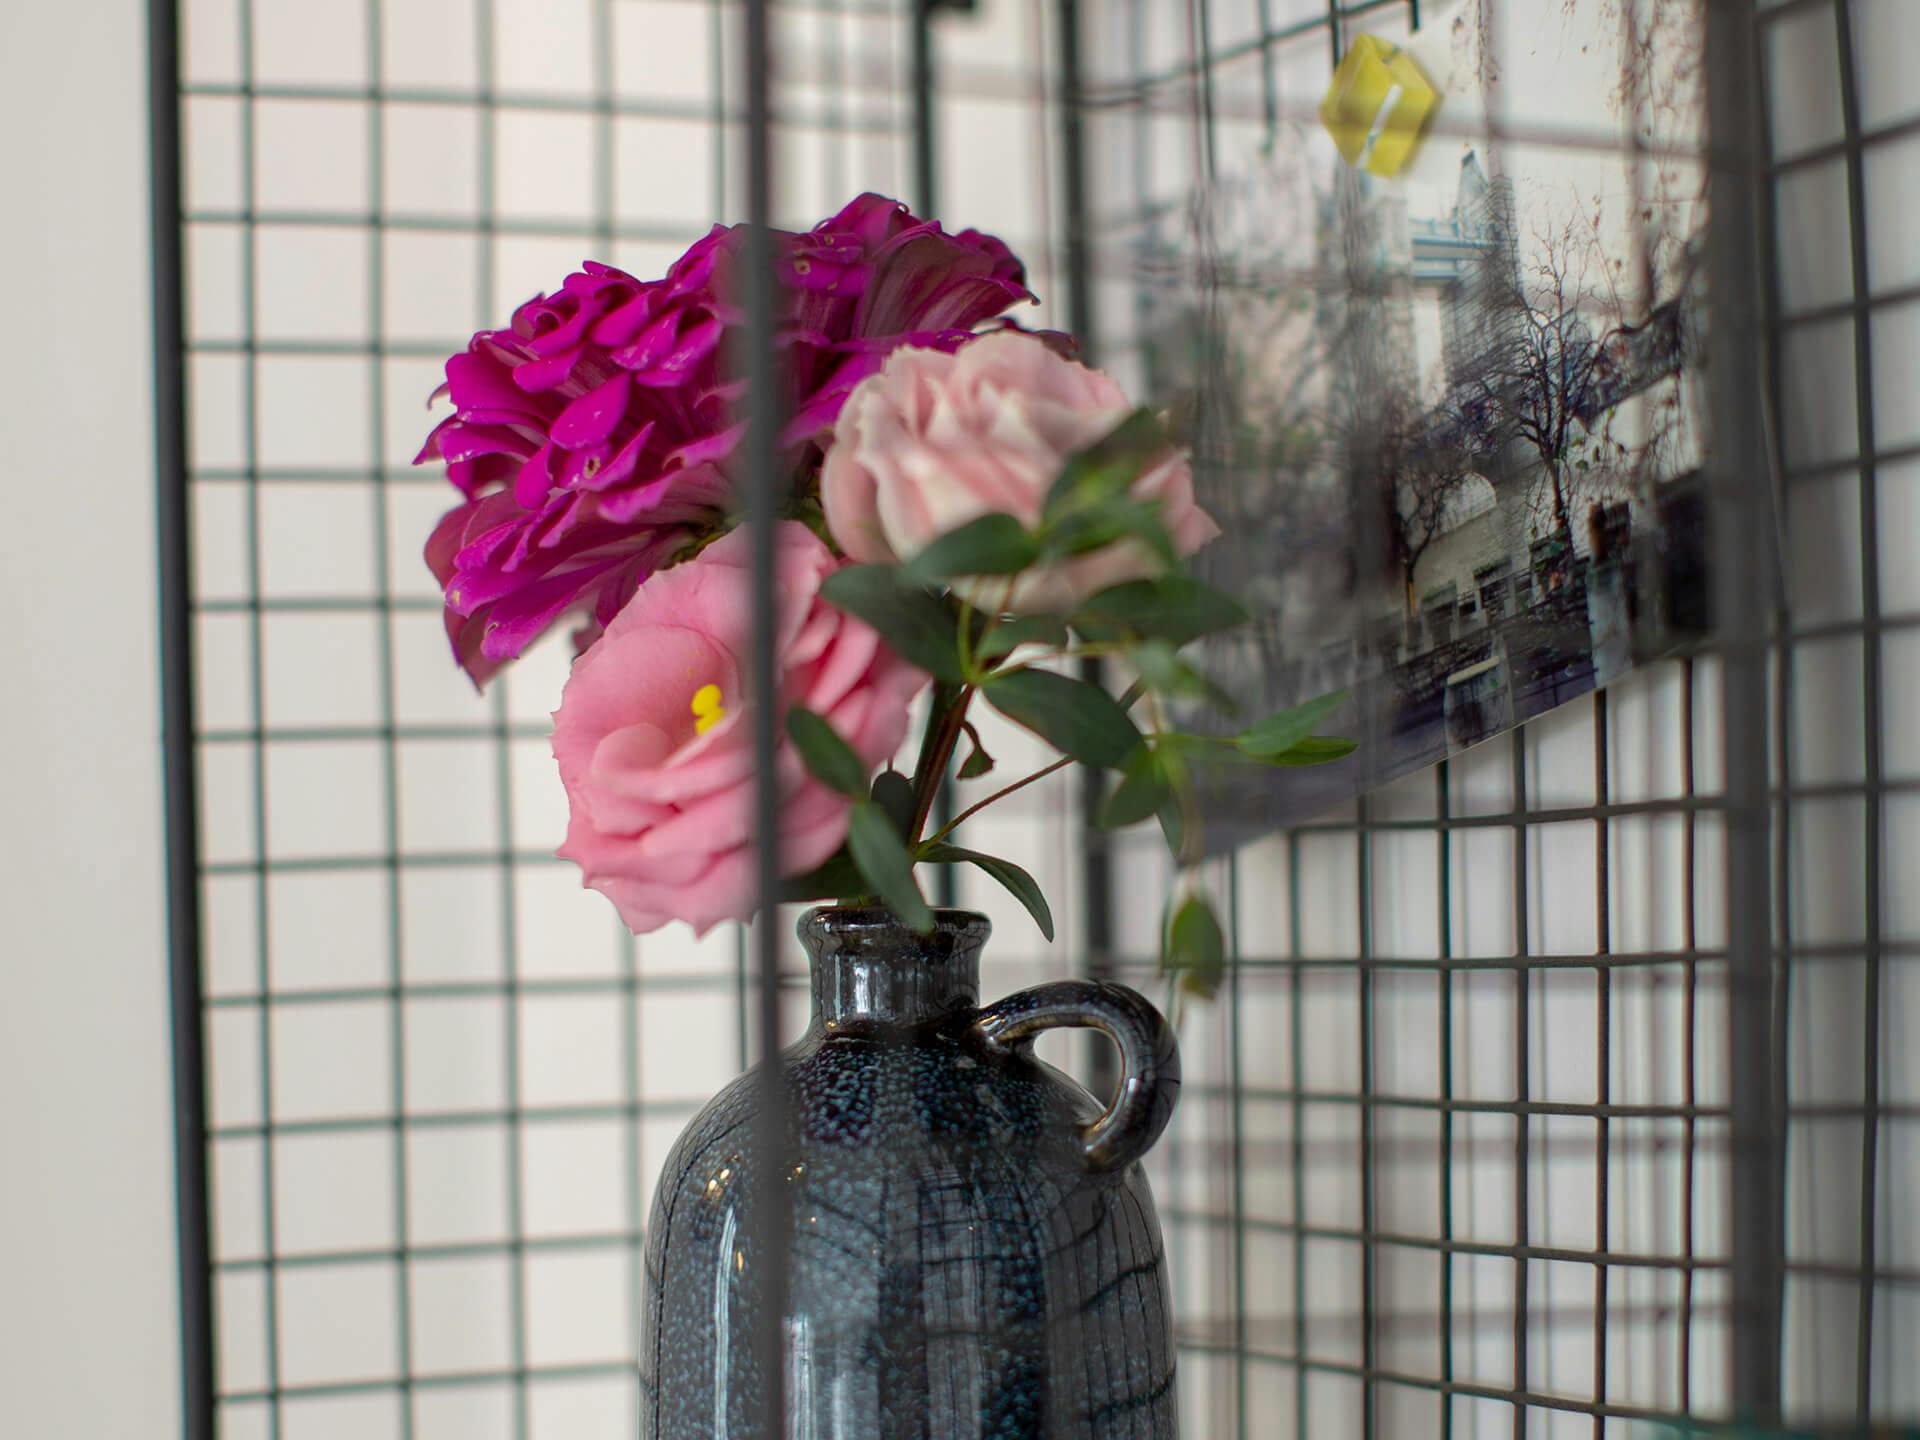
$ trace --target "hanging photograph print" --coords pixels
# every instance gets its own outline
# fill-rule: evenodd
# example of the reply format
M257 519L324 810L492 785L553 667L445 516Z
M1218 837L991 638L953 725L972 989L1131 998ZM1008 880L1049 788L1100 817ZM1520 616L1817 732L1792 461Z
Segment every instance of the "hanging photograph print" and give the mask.
M1700 639L1708 626L1701 367L1705 219L1700 15L1696 0L1558 0L1525 26L1505 15L1499 32L1471 0L1411 36L1352 47L1313 111L1290 103L1273 144L1215 161L1215 178L1144 241L1138 253L1147 389L1185 409L1202 500L1225 531L1203 560L1205 578L1245 599L1257 622L1204 652L1205 669L1251 713L1345 692L1331 725L1362 743L1346 762L1218 787L1208 811L1204 848L1223 849L1448 757ZM1393 66L1427 78L1439 101L1410 111Z

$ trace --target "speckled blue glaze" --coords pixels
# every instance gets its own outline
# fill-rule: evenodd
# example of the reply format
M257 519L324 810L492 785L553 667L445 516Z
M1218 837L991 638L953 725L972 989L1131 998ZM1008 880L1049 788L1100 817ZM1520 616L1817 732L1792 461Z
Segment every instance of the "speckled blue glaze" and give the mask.
M788 1440L1169 1440L1176 1435L1171 1309L1161 1232L1139 1158L1165 1128L1179 1085L1178 1055L1168 1026L1143 998L1122 987L1079 981L1043 986L978 1009L978 955L990 929L983 916L944 910L931 937L914 937L883 911L837 908L810 911L799 927L811 960L814 1009L809 1032L785 1054L792 1239L785 1331ZM747 1239L754 1175L755 1082L743 1076L700 1112L670 1154L655 1200L647 1260L641 1434L645 1440L755 1440L761 1380L752 1356L758 1247ZM1060 1024L1102 1028L1121 1047L1122 1093L1106 1111L1083 1088L1031 1055L1032 1037Z

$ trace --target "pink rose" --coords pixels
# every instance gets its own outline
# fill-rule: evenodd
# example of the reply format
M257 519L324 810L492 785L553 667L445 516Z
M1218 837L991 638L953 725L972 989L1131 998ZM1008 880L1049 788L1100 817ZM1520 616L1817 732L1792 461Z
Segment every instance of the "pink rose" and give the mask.
M1038 523L1046 496L1068 457L1110 433L1134 408L1112 378L1064 357L1036 336L1005 332L980 337L951 354L917 347L895 350L881 371L856 387L840 414L822 473L821 491L829 528L846 555L865 563L905 563L933 540L988 512L1010 513L1030 526ZM1151 551L1131 540L1023 574L1004 603L1008 610L1066 612L1093 592L1155 572ZM1194 503L1191 468L1177 451L1140 477L1131 489L1135 498L1161 502L1161 517L1180 554L1189 555L1220 533L1217 524ZM1001 602L1004 580L965 586L972 598Z
M746 919L757 904L752 843L754 762L749 696L743 694L752 644L749 534L735 529L692 560L654 575L612 619L604 636L575 663L554 717L553 748L571 807L568 835L558 854L580 865L585 884L608 895L636 934L682 919L702 934L724 919ZM928 678L884 648L876 632L820 599L819 586L842 563L804 525L788 521L775 536L781 625L776 650L782 708L797 703L822 714L872 771L895 752L907 729L909 703ZM782 796L779 842L784 873L802 874L828 859L845 840L851 801L810 777L783 729L777 764Z

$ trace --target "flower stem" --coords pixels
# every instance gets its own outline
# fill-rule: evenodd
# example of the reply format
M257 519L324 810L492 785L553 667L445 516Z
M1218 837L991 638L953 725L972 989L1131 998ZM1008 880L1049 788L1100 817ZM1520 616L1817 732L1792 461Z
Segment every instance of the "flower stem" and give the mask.
M914 773L915 805L908 836L908 846L917 844L965 724L965 715L974 692L972 686L942 683L936 688L926 734Z
M1071 757L1063 756L1041 769L1032 773L977 802L952 819L929 839L938 841L951 833L962 823L988 806L1054 773L1072 763Z

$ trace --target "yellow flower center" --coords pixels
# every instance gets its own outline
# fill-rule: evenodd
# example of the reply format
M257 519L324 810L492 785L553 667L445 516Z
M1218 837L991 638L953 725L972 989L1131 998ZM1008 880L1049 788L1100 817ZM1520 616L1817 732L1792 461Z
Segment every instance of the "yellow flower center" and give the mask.
M695 720L696 733L703 734L726 718L721 689L717 684L709 683L699 688L691 698L690 708Z

